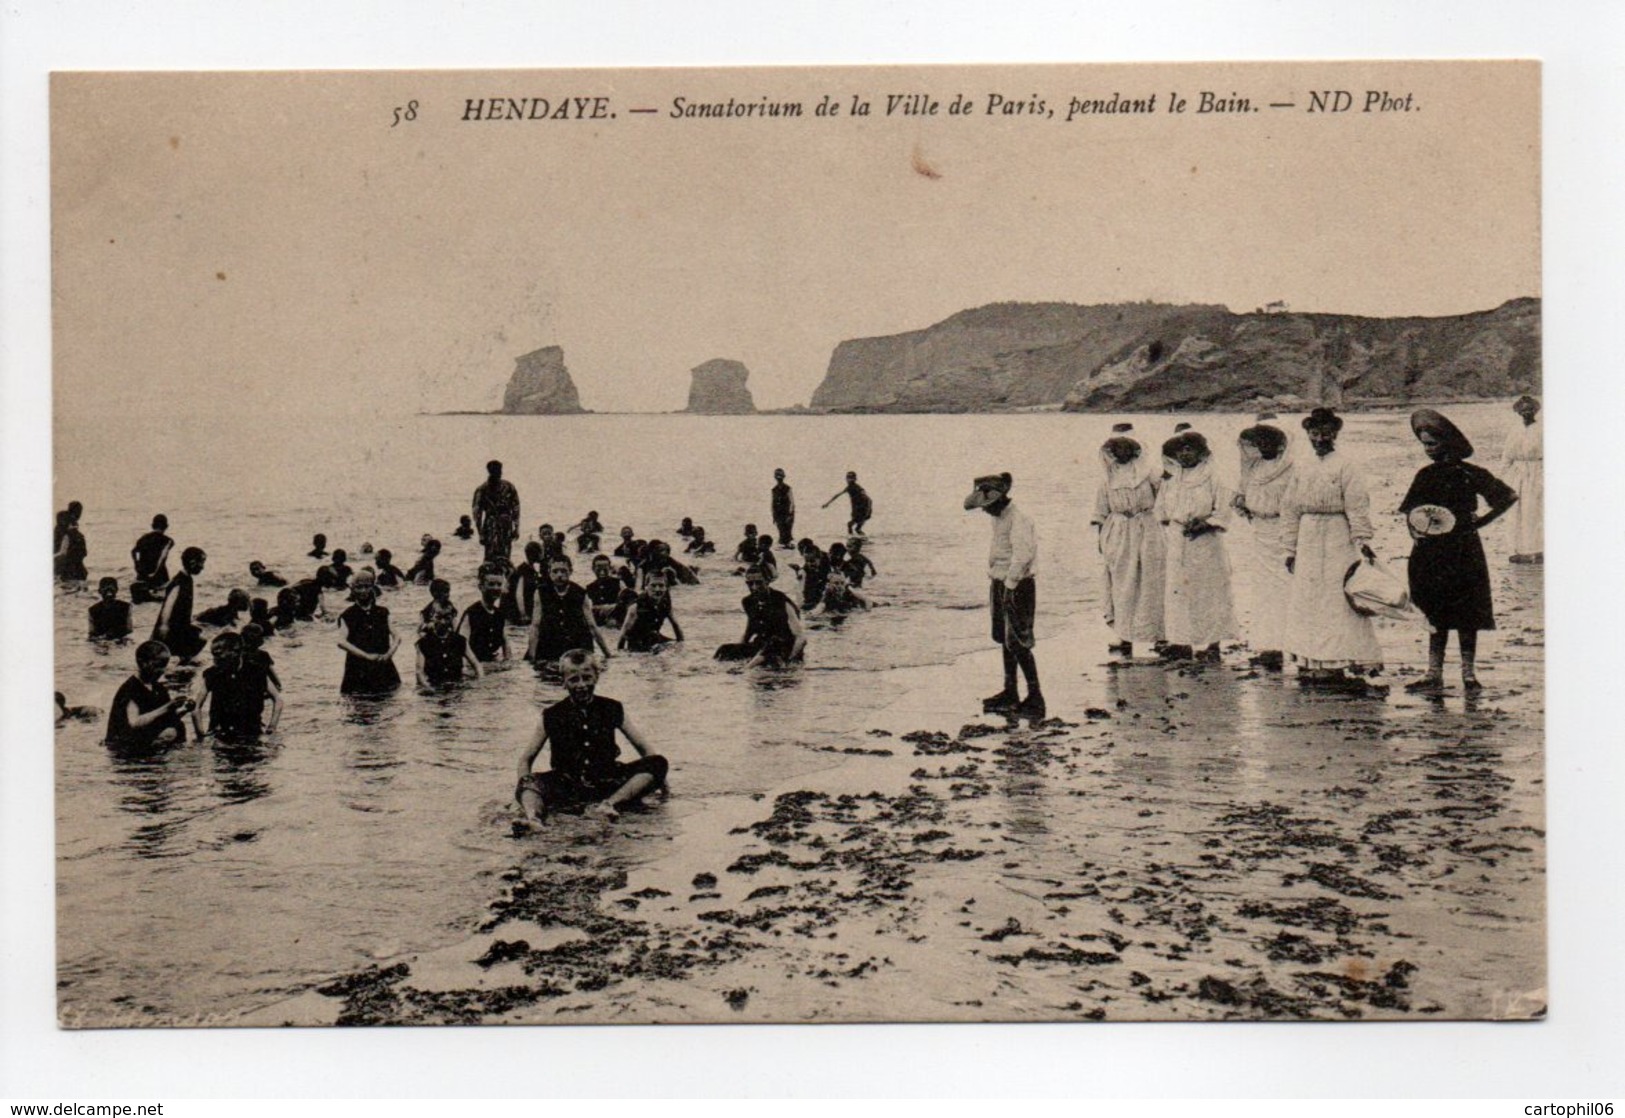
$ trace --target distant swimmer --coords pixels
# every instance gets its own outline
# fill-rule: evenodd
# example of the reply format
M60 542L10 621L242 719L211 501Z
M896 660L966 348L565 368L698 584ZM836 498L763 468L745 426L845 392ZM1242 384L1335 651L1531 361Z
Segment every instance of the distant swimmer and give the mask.
M847 555L843 567L852 586L861 588L867 576L879 576L876 567L863 550L865 537L855 536L847 540Z
M551 671L563 654L571 649L588 648L596 645L608 659L610 650L595 622L584 588L571 581L572 561L566 556L555 556L549 562L549 583L538 591L526 655L539 671Z
M229 593L226 603L202 610L197 613L196 619L199 623L222 628L230 628L237 624L242 615L247 613L251 605L249 596L245 590L234 588Z
M613 555L620 558L634 558L632 551L635 540L635 532L631 526L623 526L619 532L619 543L614 550Z
M195 576L203 571L207 556L201 548L189 547L182 552L181 561L182 569L173 576L166 587L151 639L164 643L168 651L183 663L192 661L206 647L200 630L193 622Z
M455 615L455 608L451 599L451 586L448 580L436 578L429 585L430 601L420 609L420 623L418 629L420 634L428 631L435 611L441 609L451 609Z
M340 693L354 695L384 694L398 689L401 679L392 658L400 643L390 625L388 609L376 604L377 590L373 573L364 569L353 578L350 596L353 602L338 618L339 647L347 654Z
M506 603L508 623L528 626L532 622L535 596L545 576L545 564L541 543L529 540L523 547L524 561L514 567L508 578Z
M1035 641L1037 534L1031 517L1015 506L1008 494L1013 486L1012 476L1008 472L976 477L973 489L963 502L965 510L980 509L994 520L987 568L992 640L1003 649L1004 687L983 702L984 710L1042 719L1046 712L1033 650ZM1017 686L1017 667L1026 679L1028 696L1020 701Z
M802 590L802 608L808 610L815 608L822 599L831 568L828 557L811 538L803 538L796 546L801 559L801 563L790 565L800 575Z
M699 577L691 568L673 557L670 546L661 540L651 540L648 545L644 556L639 565L640 582L646 587L652 577L658 574L664 574L669 586L677 584L691 585L699 583Z
M569 527L566 531L579 533L577 544L578 553L594 553L598 551L604 528L599 519L597 510L587 512L586 516L578 523Z
M830 573L824 593L818 605L823 614L827 616L843 616L853 612L870 610L876 603L850 585L845 571L841 569L833 569Z
M321 589L315 579L302 579L291 586L296 599L298 620L306 621L313 620L316 616L326 617L326 611L322 600Z
M695 526L690 534L690 539L684 553L698 557L715 554L716 546L713 542L707 539L705 529L701 526Z
M122 640L132 633L131 612L131 603L117 599L119 587L116 578L105 576L98 581L99 600L88 608L89 628L89 640Z
M688 517L683 517L676 531L677 535L684 538L689 538L694 534L695 528L692 518Z
M175 543L167 534L168 520L164 514L156 514L151 521L151 530L139 537L130 551L134 575L131 585L131 602L147 602L156 600L169 580L168 559Z
M428 631L421 635L416 643L416 678L418 687L424 689L437 688L460 682L465 678L465 666L474 679L482 678L482 669L466 638L454 629L457 619L456 609L435 607L431 615Z
M745 579L748 592L740 604L747 617L747 624L740 642L723 645L716 650L715 658L724 661L744 661L746 666L782 667L803 660L805 641L799 610L787 595L770 587L766 574L759 566L746 571Z
M594 578L585 588L597 624L604 627L617 628L621 626L630 603L638 598L635 590L628 586L624 578L614 573L611 558L600 554L591 562Z
M749 564L755 563L759 548L757 542L758 533L757 526L753 523L748 523L744 526L743 537L737 546L732 556L734 561Z
M249 619L252 624L258 625L265 637L274 635L276 627L268 600L260 597L255 597L250 601Z
M84 561L88 555L88 546L79 526L78 502L73 502L65 512L59 515L56 534L57 545L53 557L55 576L61 581L84 581L89 575Z
M288 580L275 572L266 568L264 564L257 559L249 563L249 572L254 576L257 586L275 588L281 588L288 586Z
M512 545L518 536L521 519L521 502L516 486L503 478L503 463L492 459L487 465L488 478L474 492L472 506L472 520L488 559L510 560Z
M476 533L470 515L464 514L459 519L458 527L454 530L453 535L460 540L468 540L473 538Z
M329 562L318 568L315 577L322 590L335 590L348 588L353 569L347 562L348 556L344 549L333 549Z
M76 500L69 502L65 509L57 511L54 518L53 553L59 551L67 528L71 524L77 524L82 517L83 511L83 504Z
M666 786L668 763L663 756L651 753L647 740L618 701L594 694L600 673L587 649L573 649L561 657L560 668L568 696L545 709L540 722L519 757L515 798L530 824L542 824L552 811L585 809L606 819L616 819L619 810ZM626 738L639 757L634 762L620 762L616 733ZM550 769L542 774L531 771L542 749L551 746Z
M755 565L761 566L765 571L770 582L776 581L778 577L778 566L774 550L774 541L772 536L766 533L762 533L757 536L757 550Z
M443 547L438 540L429 537L424 540L421 553L413 565L403 576L406 581L418 585L427 585L435 580L435 560Z
M650 577L642 594L629 606L618 647L631 652L652 652L671 642L682 642L684 638L681 627L672 612L669 590L669 576L663 571ZM670 622L673 636L669 638L661 631L665 622Z
M321 533L316 533L313 537L311 551L307 553L308 557L319 560L327 558L327 537Z
M568 555L565 547L566 537L563 532L557 532L550 523L543 523L538 529L538 541L542 548L544 559L550 562L552 558Z
M101 713L97 707L79 705L69 706L63 692L57 691L54 693L55 707L55 726L60 727L69 720L89 722L99 720Z
M781 468L774 471L775 483L771 489L770 498L771 518L778 534L778 542L781 547L788 548L793 545L793 532L795 517L795 505L792 487L785 482L786 474Z
M242 644L242 654L244 665L255 671L261 672L280 689L281 682L274 668L274 660L270 653L263 649L263 643L269 632L256 622L249 622L244 625L239 632Z
M136 751L185 742L186 734L183 718L192 708L192 700L186 696L172 697L162 679L170 658L170 651L160 640L148 640L135 649L137 671L119 687L109 708L105 744L111 748Z
M274 608L271 613L272 624L277 632L293 628L300 619L300 599L298 591L290 587L284 587L278 592Z
M483 663L510 660L510 651L507 640L504 612L505 579L501 571L489 570L480 576L481 596L465 609L457 625L457 630L467 641L469 649L476 659Z
M846 475L846 485L820 507L826 508L844 494L850 498L850 513L847 529L847 535L863 535L863 526L873 515L873 504L871 498L860 484L856 473L849 471Z
M378 585L384 588L395 589L410 581L404 572L393 564L393 555L390 549L384 548L378 550L375 556L375 567Z

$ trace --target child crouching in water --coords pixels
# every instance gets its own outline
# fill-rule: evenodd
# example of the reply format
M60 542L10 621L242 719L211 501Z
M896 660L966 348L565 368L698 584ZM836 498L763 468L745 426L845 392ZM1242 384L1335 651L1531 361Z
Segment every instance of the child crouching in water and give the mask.
M619 809L665 786L668 764L664 757L649 752L648 745L619 702L594 694L600 672L589 651L573 648L558 661L568 697L544 709L542 719L519 758L516 798L530 824L542 824L551 810L583 810L607 819L616 819ZM531 769L543 748L551 743L551 767L547 772L533 773ZM632 763L619 761L618 731L639 755Z

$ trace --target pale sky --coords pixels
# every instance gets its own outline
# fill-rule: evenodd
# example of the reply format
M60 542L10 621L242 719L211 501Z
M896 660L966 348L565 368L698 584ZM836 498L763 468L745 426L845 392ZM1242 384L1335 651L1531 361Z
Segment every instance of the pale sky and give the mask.
M321 74L59 75L52 93L56 406L62 422L164 411L293 415L306 408L395 412L495 408L517 354L560 344L585 406L600 411L681 409L692 367L716 356L744 361L759 407L807 402L841 339L919 329L962 309L997 301L1224 303L1237 311L1284 299L1295 309L1374 315L1463 313L1539 292L1538 68L1528 63L1308 63L1184 66ZM613 120L461 122L466 97L608 96ZM789 120L670 120L672 100L801 100L809 112L828 91L843 114ZM1069 99L1112 96L1158 97L1155 115L1063 119ZM1046 100L1055 118L986 114L989 93ZM936 117L884 116L886 94L918 92L942 102ZM1202 89L1250 98L1258 113L1195 115ZM1362 113L1366 90L1412 93L1412 112ZM1350 113L1307 114L1310 90L1350 90ZM846 116L853 92L871 97L874 116ZM412 99L419 117L391 128L392 109ZM973 114L944 116L956 92L971 96ZM1173 89L1191 100L1185 115L1165 111Z

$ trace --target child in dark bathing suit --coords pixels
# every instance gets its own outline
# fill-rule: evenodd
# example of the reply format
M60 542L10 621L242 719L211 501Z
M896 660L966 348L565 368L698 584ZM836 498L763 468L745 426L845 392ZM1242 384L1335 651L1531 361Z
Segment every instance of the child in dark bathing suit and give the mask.
M683 517L675 534L685 538L693 537L696 529L692 519L688 517Z
M471 517L465 514L460 517L458 526L453 533L458 539L465 540L472 539L475 533Z
M375 556L375 567L377 574L377 582L379 586L391 589L397 589L404 583L408 581L404 572L393 564L393 556L390 549L385 548L378 550Z
M506 635L504 608L505 579L500 570L487 569L481 576L481 598L465 609L456 629L468 642L469 648L475 658L483 663L500 659L506 661L511 658Z
M716 659L726 661L745 661L747 667L762 665L780 667L801 661L805 644L799 610L787 596L769 586L766 574L761 568L752 566L746 573L745 578L749 592L740 604L747 616L747 626L740 642L719 647L714 655Z
M429 537L423 544L422 552L415 563L403 576L405 581L420 585L431 583L435 580L434 562L441 550L441 542Z
M99 601L88 608L90 640L121 640L129 636L132 631L130 615L130 603L118 599L118 581L111 577L102 577L98 583Z
M734 561L749 564L755 563L758 552L757 539L758 532L755 524L746 524L744 528L744 537L736 547L732 557Z
M250 609L251 603L248 593L240 588L229 591L227 603L200 611L195 617L199 623L225 628L229 628L237 624L239 617Z
M266 568L262 562L255 560L249 563L249 571L255 577L257 585L261 587L282 588L288 585L287 579Z
M308 557L319 560L327 558L327 537L321 533L316 533L313 537L313 545L312 550L308 553Z
M594 553L598 551L601 537L604 530L599 520L597 511L593 510L581 521L566 531L580 532L576 549L581 553Z
M542 824L551 810L585 809L605 819L614 820L622 808L665 786L668 765L664 757L650 752L644 735L633 723L619 702L595 694L599 673L589 651L575 648L562 655L559 664L568 696L544 710L541 722L520 754L515 798L530 825ZM620 762L616 733L626 738L639 757L632 763ZM531 771L543 748L551 745L550 769L542 774Z
M459 682L464 678L464 666L468 668L476 680L482 677L482 670L465 637L453 629L457 619L455 607L432 606L428 629L416 643L416 676L418 686L423 689L436 688Z
M638 596L627 612L619 647L632 652L657 652L663 645L684 640L681 628L671 609L668 576L662 571L650 577L644 594ZM671 622L673 637L668 639L660 630L665 621Z
M597 644L607 660L611 653L593 618L590 604L583 588L571 581L572 562L567 556L555 556L549 562L549 584L538 592L534 619L531 627L525 658L533 663L539 671L549 671L567 651Z
M528 626L532 620L535 596L543 577L543 554L541 544L535 541L529 541L523 546L524 561L515 567L508 578L506 609L509 623Z
M207 556L201 548L189 547L181 555L182 570L173 577L167 587L151 639L164 643L166 649L184 663L193 660L205 646L201 633L193 621L192 614L195 576L203 571Z
M689 534L690 541L684 553L699 556L713 555L716 551L716 545L706 538L705 528L696 525Z
M606 556L600 555L594 558L592 566L595 577L585 588L596 622L601 626L620 628L630 602L636 599L636 593L626 585L622 578L613 573L611 559Z
M168 520L163 513L152 518L150 531L139 538L132 549L131 556L135 574L131 586L132 601L154 601L170 578L167 561L175 542L167 536Z
M455 617L455 608L451 600L451 588L448 580L436 578L429 585L430 601L420 610L420 619L419 634L426 633L429 629L436 609L451 609Z
M318 583L324 590L333 589L347 589L354 570L347 563L347 552L343 549L334 549L331 555L331 561L318 569L315 576Z
M105 743L110 748L136 751L184 742L186 737L183 716L192 709L192 701L186 696L172 697L163 681L164 672L170 660L170 652L160 640L148 640L137 647L135 654L137 671L120 686L109 709Z

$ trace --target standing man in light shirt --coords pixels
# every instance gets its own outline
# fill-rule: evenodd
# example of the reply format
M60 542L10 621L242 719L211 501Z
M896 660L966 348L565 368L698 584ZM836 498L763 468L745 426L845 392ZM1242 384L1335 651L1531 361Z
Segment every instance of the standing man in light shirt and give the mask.
M1004 689L983 702L984 713L1012 713L1021 717L1042 718L1046 712L1033 651L1036 598L1035 574L1037 554L1037 534L1032 519L1014 505L1009 495L1014 480L1008 472L975 478L973 491L964 500L965 510L980 509L994 519L988 567L990 583L989 599L993 640L1003 647ZM1017 688L1017 667L1027 682L1028 698L1020 701Z

